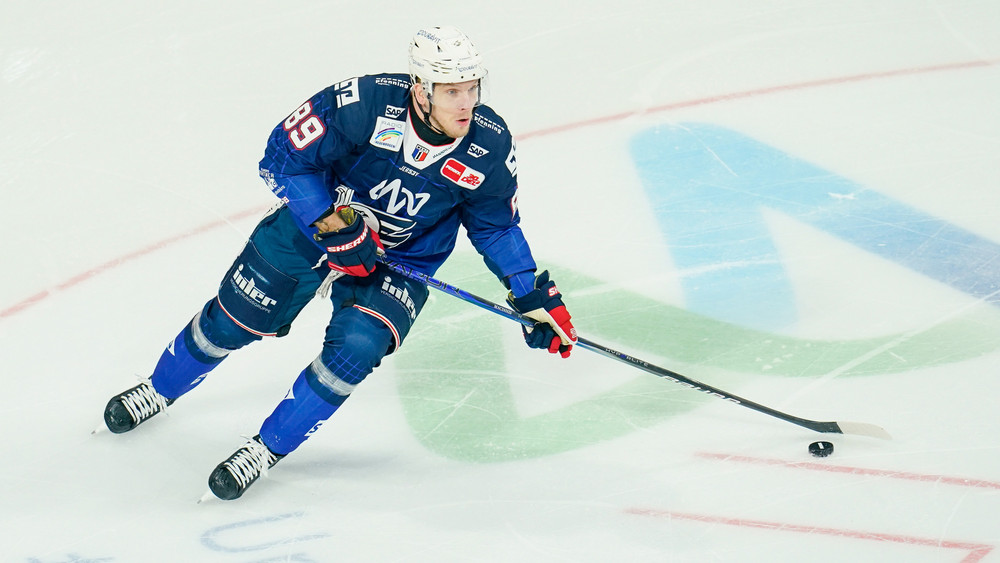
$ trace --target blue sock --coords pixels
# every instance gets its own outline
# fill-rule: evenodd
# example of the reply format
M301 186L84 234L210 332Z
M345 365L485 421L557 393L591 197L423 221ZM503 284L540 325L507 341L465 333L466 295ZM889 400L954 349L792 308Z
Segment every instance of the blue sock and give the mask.
M307 379L310 368L306 368L299 375L290 390L263 424L260 431L261 440L276 454L285 455L296 449L301 444L346 401L347 397L325 391L322 397L314 390Z
M212 356L201 350L195 342L192 333L192 324L198 322L197 316L192 323L188 323L178 336L167 346L154 369L151 381L155 390L169 399L175 399L196 387L212 369L216 367L226 356ZM221 350L215 348L215 354L222 354Z

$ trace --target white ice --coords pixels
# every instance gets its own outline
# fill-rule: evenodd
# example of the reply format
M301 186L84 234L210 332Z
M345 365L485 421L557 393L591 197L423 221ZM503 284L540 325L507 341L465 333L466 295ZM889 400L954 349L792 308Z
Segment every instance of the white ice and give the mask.
M705 122L746 136L1000 244L1000 4L992 0L612 2L193 2L118 2L7 2L0 17L0 184L7 199L0 212L0 339L2 462L0 466L0 560L24 561L1000 561L1000 376L1000 314L992 305L773 210L764 213L795 292L798 322L779 331L751 330L688 312L680 275L628 151L634 134L658 125ZM263 342L236 354L167 412L127 435L94 434L107 398L149 374L164 346L209 296L271 198L255 169L270 129L306 98L335 81L365 73L405 70L405 44L418 25L459 25L481 46L491 72L492 103L519 139L520 212L536 257L560 282L581 334L722 389L807 419L865 421L887 428L894 441L827 434L837 450L825 460L808 456L807 445L825 436L697 392L580 349L566 361L524 348L517 327L443 294L432 297L406 345L371 376L317 434L236 502L199 501L211 469L256 430L301 369L318 354L328 305L310 304L286 338ZM465 242L438 277L494 300L504 296Z

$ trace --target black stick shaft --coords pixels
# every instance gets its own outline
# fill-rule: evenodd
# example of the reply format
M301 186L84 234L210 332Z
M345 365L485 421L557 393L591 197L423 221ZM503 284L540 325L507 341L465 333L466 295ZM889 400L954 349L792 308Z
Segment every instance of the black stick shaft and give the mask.
M727 392L672 371L581 337L576 344L582 348L587 349L655 375L704 393L806 428L821 433L844 433L841 423L816 421L793 416ZM383 263L391 269L407 277L423 283L428 286L454 296L499 315L527 326L532 326L535 321L507 307L498 304L441 281L407 266L383 259ZM888 434L882 429L876 426L863 423L847 423L855 433L888 438Z

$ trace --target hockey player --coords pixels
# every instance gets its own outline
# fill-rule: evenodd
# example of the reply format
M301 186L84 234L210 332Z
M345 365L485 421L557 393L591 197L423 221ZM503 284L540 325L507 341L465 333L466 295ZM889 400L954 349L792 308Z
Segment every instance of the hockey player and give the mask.
M547 271L535 275L536 265L518 223L516 161L513 140L505 122L482 102L487 71L476 48L467 36L451 26L418 30L409 45L409 74L377 74L344 80L317 93L273 129L260 164L260 175L281 203L258 224L222 281L219 289L167 347L148 380L110 399L105 410L105 423L113 433L129 432L193 389L232 352L265 336L283 336L306 303L319 293L328 295L333 307L321 352L299 375L255 436L215 468L208 479L211 491L221 499L237 499L265 471L294 450L341 406L360 382L401 345L427 298L428 288L394 272L377 260L381 256L432 275L452 252L461 225L486 264L508 289L510 306L539 322L523 330L526 344L568 357L576 337L569 313Z

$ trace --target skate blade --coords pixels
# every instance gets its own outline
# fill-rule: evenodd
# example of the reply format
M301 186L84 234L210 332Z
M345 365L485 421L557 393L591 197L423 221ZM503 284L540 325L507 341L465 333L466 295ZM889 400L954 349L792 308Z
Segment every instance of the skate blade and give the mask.
M202 504L203 502L218 499L210 489L205 492L197 502L197 504Z

